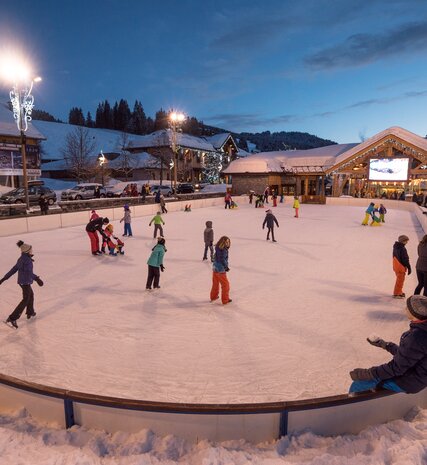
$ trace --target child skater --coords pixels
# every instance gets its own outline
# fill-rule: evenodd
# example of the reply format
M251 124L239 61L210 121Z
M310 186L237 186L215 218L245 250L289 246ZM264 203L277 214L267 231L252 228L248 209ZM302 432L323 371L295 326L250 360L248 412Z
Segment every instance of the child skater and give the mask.
M298 216L299 212L300 204L298 196L294 196L294 200L293 207L295 209L295 213L294 217L296 218L300 217Z
M160 271L162 272L166 269L163 265L163 260L166 250L164 237L158 236L156 247L153 247L152 252L147 262L148 266L148 275L146 285L146 290L151 290L153 285L154 289L159 289Z
M213 266L213 271L212 286L210 294L210 298L211 302L217 300L219 297L219 288L221 285L221 299L224 306L232 301L229 297L230 286L227 277L227 272L229 271L228 262L228 253L231 243L230 239L226 236L220 238L215 247L215 254Z
M120 222L121 224L124 220L124 232L123 236L127 236L132 237L131 220L131 214L130 209L128 205L124 205L124 215Z
M407 251L405 247L409 240L409 238L405 235L399 235L398 240L394 243L393 250L393 271L395 272L396 278L393 295L394 298L404 298L405 294L403 291L403 287L406 273L407 271L409 276L411 273L411 268Z
M387 211L384 205L381 202L380 207L378 211L379 213L379 218L381 223L385 223L385 219L384 218Z
M207 260L207 254L209 248L210 254L210 258L212 262L213 260L214 252L213 250L214 232L212 228L212 221L206 221L206 227L204 231L204 241L205 247L204 251L203 260Z
M273 242L277 242L274 237L274 223L279 227L278 221L277 220L270 209L269 208L266 212L266 216L263 223L262 228L263 229L264 229L266 225L268 230L266 240L269 240L270 233L271 233Z
M158 232L159 230L161 238L163 235L163 230L162 225L165 225L165 223L162 218L161 216L161 212L159 210L157 213L152 219L149 224L150 227L153 222L154 222L154 233L153 237L156 238L157 234L157 230Z
M108 247L109 253L109 255L113 256L117 256L116 249L116 245L112 240L113 237L114 239L113 230L113 224L109 224L105 227L104 231L105 237L104 235L101 251L103 253L105 253L105 248Z
M18 241L17 245L21 251L21 255L16 264L12 268L0 281L1 284L12 276L18 271L18 277L17 281L22 290L23 296L21 301L7 319L5 323L12 326L13 328L18 329L17 321L20 317L25 308L27 319L37 316L34 310L34 293L31 286L34 280L40 287L44 284L40 277L33 273L33 253L32 246L24 243L23 241Z
M413 295L407 299L406 315L410 321L409 330L402 334L399 345L392 342L387 342L376 336L370 336L367 340L371 345L384 349L394 357L387 363L367 369L357 368L351 371L350 375L353 381L349 391L356 392L368 391L380 387L396 392L416 393L427 387L427 340L426 336L427 326L427 296Z

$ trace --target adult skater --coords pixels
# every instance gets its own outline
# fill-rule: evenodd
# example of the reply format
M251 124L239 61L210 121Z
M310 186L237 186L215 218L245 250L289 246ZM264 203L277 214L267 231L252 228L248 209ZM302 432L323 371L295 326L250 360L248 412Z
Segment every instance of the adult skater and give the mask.
M264 191L264 203L267 203L268 205L268 201L269 193L270 193L269 186L266 186L265 190Z
M21 241L20 240L17 244L21 251L21 255L16 264L12 268L0 281L1 284L12 276L18 271L18 279L17 281L22 290L23 296L21 301L15 309L5 321L16 329L19 327L16 322L20 317L25 308L26 310L27 319L36 316L36 312L34 310L34 294L31 286L34 280L39 286L43 286L43 282L38 275L33 274L33 255L32 246Z
M407 251L405 247L409 240L409 239L406 235L402 235L398 237L398 241L395 242L393 246L393 270L396 274L396 278L393 295L394 298L404 298L405 294L403 291L403 287L406 273L407 271L409 276L411 273L411 268Z
M212 221L206 221L206 224L205 222L206 227L204 231L204 242L205 246L204 251L203 260L207 260L207 255L208 249L210 252L210 257L211 261L213 261L214 253L213 246L214 236L214 232L212 226Z
M221 285L221 300L224 305L233 302L229 297L230 284L227 278L227 272L229 271L228 262L228 253L231 243L230 239L226 236L222 236L217 243L215 247L215 254L213 266L213 271L212 286L210 294L210 300L215 302L219 297L219 288Z
M101 255L102 253L99 247L99 239L98 234L99 232L104 239L109 240L103 231L102 227L109 224L109 219L107 218L98 217L88 223L86 227L86 231L90 239L91 245L91 251L93 255Z
M418 284L414 292L415 295L419 295L423 289L423 295L427 297L427 235L424 235L420 242L418 246L418 259L416 265L416 271L418 282Z
M273 242L277 242L274 237L274 223L279 227L278 221L277 220L270 209L266 210L266 214L262 227L262 229L264 229L266 225L268 230L266 240L269 240L270 236L270 232L271 233L272 239Z
M373 212L375 208L375 203L373 202L371 202L368 207L365 211L365 217L363 221L362 220L362 225L368 225L369 218L371 217Z
M148 266L148 275L146 285L146 290L151 290L153 285L154 289L160 288L159 282L160 278L160 271L164 272L163 259L164 255L166 251L165 244L165 240L163 236L158 236L156 247L153 247L152 252L147 262Z
M168 213L168 209L167 211L166 206L165 198L163 194L161 194L160 197L160 204L162 213Z
M150 227L153 222L154 222L154 231L153 236L155 239L157 235L157 231L159 231L161 238L163 235L163 230L162 225L165 225L165 223L162 218L161 216L161 212L159 210L157 213L152 219L149 224Z
M409 330L402 334L399 346L391 342L387 342L380 338L371 336L367 341L372 345L384 349L394 356L392 360L385 364L367 369L357 368L349 372L353 382L348 391L353 392L358 392L370 390L377 387L381 387L395 392L416 393L427 387L427 297L413 295L407 301L407 316L410 321Z

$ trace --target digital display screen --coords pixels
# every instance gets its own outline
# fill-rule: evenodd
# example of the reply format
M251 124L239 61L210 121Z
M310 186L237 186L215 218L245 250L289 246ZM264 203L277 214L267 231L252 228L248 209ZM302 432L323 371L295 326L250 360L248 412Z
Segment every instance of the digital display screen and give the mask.
M408 177L409 158L383 158L379 159L370 159L369 166L369 180L376 181L407 181Z

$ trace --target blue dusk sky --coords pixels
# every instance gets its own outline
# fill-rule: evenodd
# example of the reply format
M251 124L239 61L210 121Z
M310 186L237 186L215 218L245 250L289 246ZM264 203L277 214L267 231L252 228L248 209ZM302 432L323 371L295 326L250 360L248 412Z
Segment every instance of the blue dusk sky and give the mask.
M35 90L36 106L67 122L69 109L75 105L95 115L97 104L107 98L111 103L122 98L127 99L132 109L135 99L141 100L147 115L152 116L159 109L176 108L209 124L233 131L303 131L340 142L357 142L390 126L398 125L424 136L427 132L427 1L423 0L266 0L262 1L242 0L167 0L157 1L135 0L3 0L0 4L0 53L12 46L26 55L43 79ZM4 85L0 91L0 98L5 102L7 95Z

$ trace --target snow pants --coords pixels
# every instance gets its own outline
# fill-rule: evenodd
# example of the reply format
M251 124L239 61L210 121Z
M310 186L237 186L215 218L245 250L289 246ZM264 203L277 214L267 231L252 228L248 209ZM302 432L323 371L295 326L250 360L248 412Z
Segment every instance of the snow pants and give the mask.
M156 238L157 236L157 231L159 231L160 236L163 236L163 229L161 224L154 224L154 233L153 237Z
M225 209L227 209L227 206L230 210L231 206L231 201L225 201Z
M351 385L349 389L349 393L353 393L367 391L374 389L379 386L391 391L396 392L406 392L401 388L392 380L388 380L381 382L380 380L374 379L375 380L361 381L354 381Z
M205 243L205 247L204 251L203 260L207 259L207 255L208 249L210 252L210 257L212 262L213 260L214 253L213 246L214 245L207 243Z
M151 289L152 284L154 288L159 288L160 272L160 268L154 266L148 265L148 275L146 285L146 289Z
M168 213L168 212L165 205L161 204L161 209L162 213Z
M403 293L403 287L405 279L406 269L396 258L397 257L393 257L393 269L395 273L396 277L396 281L395 283L393 295L397 296L398 295L402 295Z
M298 217L299 209L300 208L295 208L295 217L298 218L299 216Z
M380 218L380 222L385 223L385 217L384 219L385 214L381 214L379 216Z
M19 319L24 309L26 309L26 314L31 316L34 312L34 294L31 285L19 285L22 289L23 296L21 302L17 306L13 312L9 315L10 320L14 321Z
M267 238L265 239L269 240L270 234L271 232L272 240L275 241L274 232L274 227L268 227L267 230Z
M219 288L221 285L221 299L223 304L229 303L229 293L230 287L226 272L218 273L220 272L213 272L212 286L210 294L210 300L212 301L218 299L219 295Z
M370 215L371 214L367 213L366 212L364 220L362 221L362 225L368 225L369 217L370 219Z
M417 269L416 271L418 282L418 284L414 292L415 296L420 294L422 289L424 288L423 295L427 297L427 271L421 271Z
M92 232L87 231L87 233L90 239L91 245L91 252L93 253L98 251L99 249L99 239L98 234L96 231Z
M124 223L124 236L132 236L132 234L131 223Z

